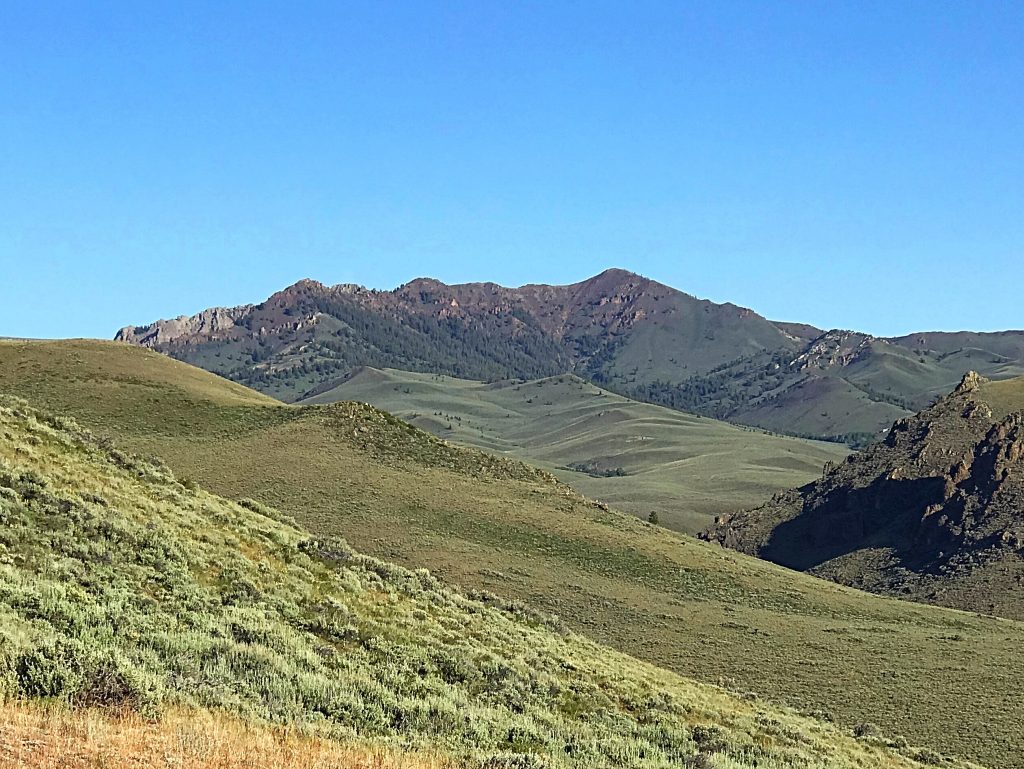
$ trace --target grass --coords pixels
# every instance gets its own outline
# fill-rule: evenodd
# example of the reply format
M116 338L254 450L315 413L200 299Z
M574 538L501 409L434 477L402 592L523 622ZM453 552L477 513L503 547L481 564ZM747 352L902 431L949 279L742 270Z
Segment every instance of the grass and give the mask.
M761 504L777 491L801 485L819 477L826 461L840 461L849 451L841 445L782 437L624 398L569 375L525 382L484 383L438 375L365 368L343 384L301 403L320 404L342 400L366 402L394 414L435 435L458 443L523 459L549 470L584 494L646 519L653 510L663 526L692 533L708 525L714 516Z
M158 720L142 718L137 712L43 706L20 701L0 705L0 764L9 769L110 769L114 767L145 767L155 769L357 769L444 769L453 763L440 757L355 743L344 743L307 736L294 729L265 727L221 713L191 709L171 709Z
M1003 419L1011 413L1024 409L1024 376L1011 379L987 382L981 386L979 394L980 399L990 406L995 420Z
M603 647L512 600L449 589L426 570L411 570L355 552L342 539L317 537L258 502L233 503L181 482L158 460L130 456L79 428L72 420L35 411L19 400L3 399L0 410L0 691L6 698L134 711L162 723L156 728L135 720L101 725L73 748L84 761L106 749L124 762L141 749L151 762L165 749L192 753L195 760L243 760L268 743L284 762L290 753L330 761L340 750L308 737L337 741L362 761L370 748L437 754L460 767L665 767L691 764L727 769L869 769L909 769L942 760L951 768L967 766L895 738L862 735L767 703L683 678ZM181 731L181 708L224 712L249 723L293 729L249 736L244 727L228 727L229 737L206 741L223 716L201 716ZM30 729L36 715L14 706L14 734ZM225 743L232 738L247 744L242 753L232 755ZM44 739L60 741L60 717Z
M559 616L566 627L674 672L807 711L826 711L846 730L863 721L943 752L1006 768L1019 765L1019 726L1024 720L1024 672L1018 663L1024 627L1019 623L881 598L801 575L642 522L593 503L536 470L509 471L516 463L506 458L497 472L476 452L447 446L421 432L405 429L374 410L344 404L301 409L265 403L248 406L226 391L217 405L188 386L184 374L195 370L153 353L107 343L0 344L0 390L20 392L137 451L163 456L179 477L191 479L229 498L254 497L293 516L319 536L343 535L364 553L411 567L426 566L445 581L506 596ZM97 346L120 358L114 371L148 370L144 385L107 381L108 363L91 363ZM223 381L206 374L208 388Z

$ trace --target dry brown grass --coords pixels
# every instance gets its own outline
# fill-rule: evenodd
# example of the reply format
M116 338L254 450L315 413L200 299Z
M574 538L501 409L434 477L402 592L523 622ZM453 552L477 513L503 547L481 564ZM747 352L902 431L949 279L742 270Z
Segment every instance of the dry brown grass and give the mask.
M72 711L20 703L0 704L0 766L8 769L441 769L452 764L439 757L311 738L286 729L260 728L227 716L201 711L173 711L155 723L133 714L111 714L98 711Z

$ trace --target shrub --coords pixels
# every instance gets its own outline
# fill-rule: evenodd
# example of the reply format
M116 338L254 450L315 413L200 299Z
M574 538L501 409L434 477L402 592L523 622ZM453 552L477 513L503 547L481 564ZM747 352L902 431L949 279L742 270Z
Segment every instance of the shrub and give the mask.
M723 730L715 726L705 726L699 725L693 727L691 731L691 739L699 751L703 753L712 753L723 752L728 749L728 743L725 738L726 736Z
M914 760L927 765L941 765L944 761L943 756L935 751L927 749L919 749L913 753Z
M17 692L19 696L29 698L45 698L72 697L82 689L85 678L81 657L81 651L67 643L59 640L39 643L20 653L14 666L17 682Z
M853 735L858 738L881 738L883 735L881 728L875 724L870 722L862 722L857 724L853 728Z
M299 551L307 555L329 563L344 563L355 557L356 553L346 540L340 537L323 537L304 540L298 544Z
M127 708L148 716L156 715L160 698L158 688L150 684L142 673L123 662L119 662L110 656L96 660L85 674L81 687L72 698L72 702L80 706L123 709Z
M433 660L439 676L444 681L449 684L465 684L482 678L481 673L472 660L463 653L455 653L445 650L435 654Z
M13 698L18 695L18 680L16 668L16 661L11 651L5 648L7 645L7 639L2 635L0 635L0 702Z
M494 754L478 759L478 765L480 769L543 769L547 765L540 756L532 753L523 753L505 752Z

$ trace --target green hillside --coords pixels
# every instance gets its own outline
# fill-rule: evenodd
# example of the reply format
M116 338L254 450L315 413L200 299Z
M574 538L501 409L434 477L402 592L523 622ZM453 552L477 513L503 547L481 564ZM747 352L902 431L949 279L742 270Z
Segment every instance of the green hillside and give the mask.
M841 438L854 445L865 445L877 439L893 422L927 406L936 397L950 391L968 370L976 370L991 378L1008 378L1024 374L1024 355L1020 355L1022 332L983 334L925 334L895 339L881 339L850 331L828 331L809 341L798 355L762 352L740 357L705 374L677 382L666 378L645 382L639 376L634 384L626 380L611 381L608 385L635 397L786 433Z
M1024 376L1011 379L999 381L990 381L979 384L978 398L991 408L993 419L1004 419L1012 413L1024 410Z
M778 437L756 430L634 401L598 388L570 374L533 381L484 383L438 375L364 368L339 385L300 402L305 405L347 400L366 402L396 415L433 434L458 443L519 457L545 468L587 496L645 518L654 510L663 526L694 533L708 524L715 515L759 505L774 493L818 478L826 461L839 461L849 452L840 445Z
M426 570L413 571L354 552L341 538L317 538L257 502L234 504L179 482L158 460L128 456L82 432L70 419L45 415L14 399L0 399L0 555L0 693L28 699L55 698L77 706L129 707L157 717L169 705L232 711L252 720L285 723L338 739L396 741L411 748L439 748L467 766L665 767L698 760L715 767L912 767L934 762L935 753L891 740L860 740L836 727L674 676L561 630L555 621L493 596L471 597L445 587Z
M109 343L0 343L0 390L28 396L139 453L163 456L176 474L232 499L253 498L295 517L318 537L343 536L362 552L412 568L425 567L447 582L524 601L591 638L685 676L809 711L827 712L846 730L863 721L946 753L1009 769L1019 761L1017 732L1024 719L1024 672L1017 663L1024 640L1024 624L881 598L796 573L656 527L587 501L542 471L447 444L372 408L345 404L298 408L263 402L244 406L232 395L227 406L189 386L186 366L137 348ZM115 371L93 353L98 349L123 361ZM133 415L123 424L112 418L119 404ZM223 380L203 374L208 388L226 386ZM146 375L124 376L137 365Z

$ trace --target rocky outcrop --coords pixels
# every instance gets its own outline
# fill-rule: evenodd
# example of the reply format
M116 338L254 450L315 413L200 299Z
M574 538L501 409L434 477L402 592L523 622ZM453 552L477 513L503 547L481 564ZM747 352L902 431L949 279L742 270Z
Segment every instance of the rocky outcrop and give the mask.
M925 411L894 423L885 440L827 470L821 479L802 488L781 494L760 508L720 517L702 534L703 538L797 569L809 571L854 585L941 602L952 591L960 608L978 609L962 596L974 594L965 588L980 570L994 570L999 574L1013 574L1024 557L1024 412L1017 411L997 420L985 398L987 380L970 371L952 393ZM1024 617L1024 588L1019 588L1018 611ZM884 559L865 557L869 553L885 553Z
M145 326L128 326L119 330L115 336L115 340L152 348L167 344L221 338L235 330L236 324L253 309L253 304L232 308L212 308L191 316L181 316L168 320L161 320Z
M872 336L850 331L834 330L825 332L810 342L806 350L794 358L789 366L798 371L804 371L813 367L821 368L835 366L846 366L856 361L864 354L870 352L871 345L878 340Z

